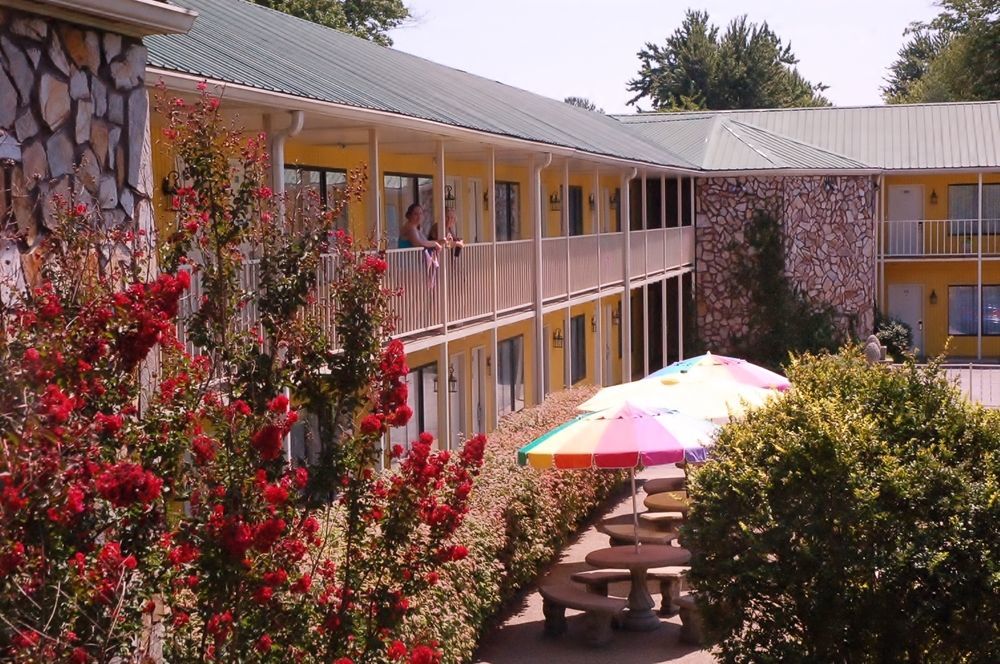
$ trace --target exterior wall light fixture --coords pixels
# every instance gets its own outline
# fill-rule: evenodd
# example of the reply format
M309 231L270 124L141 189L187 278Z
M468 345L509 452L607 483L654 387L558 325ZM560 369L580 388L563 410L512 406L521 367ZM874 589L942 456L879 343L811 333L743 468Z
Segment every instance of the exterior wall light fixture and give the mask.
M589 208L590 211L594 211L595 207L595 197L594 193L590 193L588 200Z
M932 190L929 200L931 205L937 205L938 203L938 195L936 194L936 190Z
M612 325L616 326L620 325L621 321L621 309L617 308L612 311L611 319Z
M591 326L592 332L596 333L597 329L597 323L596 318L595 316L591 316Z
M561 211L561 197L559 192L554 192L549 196L550 210L553 211Z
M931 305L933 305L937 304L938 298L936 292L933 288L932 290L929 297L929 301Z
M453 191L453 187L451 185L447 185L445 189L446 189L445 198L445 205L446 209L454 209L456 206L456 197Z
M612 209L617 209L619 205L620 195L619 190L615 190L615 192L609 196L609 204Z
M457 379L454 374L454 367L449 365L448 374L448 393L457 393ZM438 377L435 375L433 382L433 389L435 393L438 391Z
M561 326L560 328L556 328L553 334L553 344L555 348L563 348L564 344L564 338Z

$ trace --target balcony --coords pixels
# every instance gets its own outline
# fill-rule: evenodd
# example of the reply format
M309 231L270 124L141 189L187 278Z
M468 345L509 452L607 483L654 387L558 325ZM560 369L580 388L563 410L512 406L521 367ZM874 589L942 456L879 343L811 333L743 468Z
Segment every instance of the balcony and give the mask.
M411 337L445 331L445 320L449 329L534 308L534 241L529 239L509 242L466 244L457 257L451 250L441 251L436 267L423 249L388 250L388 286L403 293L396 300L396 336ZM584 297L596 298L602 292L620 292L624 279L624 233L548 238L542 240L542 271L543 305ZM638 283L662 277L669 271L691 264L694 254L694 234L692 226L630 232L630 279ZM336 272L336 258L327 254L319 265L317 279L318 300L309 307L330 333L334 332L334 312L329 304L330 286ZM202 298L199 278L194 277L190 292L183 298L179 336L185 338L184 319L195 311ZM259 260L249 260L244 263L239 285L247 292L254 292L259 282ZM256 325L256 304L251 299L240 312L240 325L246 330Z
M883 221L880 254L887 259L936 258L974 258L978 256L980 238L977 219L940 220ZM982 256L1000 256L1000 219L983 219Z

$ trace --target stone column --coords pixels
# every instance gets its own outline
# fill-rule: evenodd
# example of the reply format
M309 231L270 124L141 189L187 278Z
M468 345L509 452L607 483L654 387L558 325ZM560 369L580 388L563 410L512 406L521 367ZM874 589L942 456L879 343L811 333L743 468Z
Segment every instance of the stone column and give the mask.
M9 193L13 215L3 229L6 242L18 244L21 265L14 268L30 282L35 276L30 255L54 225L53 204L57 197L84 204L99 215L106 227L130 226L152 231L149 103L144 78L148 52L139 39L42 16L0 8L0 135L11 176Z

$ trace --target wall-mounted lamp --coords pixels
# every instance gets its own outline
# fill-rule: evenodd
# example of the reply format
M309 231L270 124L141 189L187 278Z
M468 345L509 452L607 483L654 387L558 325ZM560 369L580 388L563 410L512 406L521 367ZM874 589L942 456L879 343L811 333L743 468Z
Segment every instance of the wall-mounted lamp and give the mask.
M591 326L592 332L596 333L597 329L597 324L596 317L592 315L591 320Z
M179 202L176 198L180 182L180 174L175 170L171 170L163 179L161 186L161 191L167 199L167 205L171 211L179 211Z
M563 348L564 344L564 338L561 326L560 328L556 328L553 334L553 344L555 348Z
M488 189L484 191L482 198L483 211L488 213L489 209L489 200Z
M445 205L446 209L454 209L456 206L456 198L451 185L447 185L445 188L446 191L445 196Z
M934 305L937 303L938 299L936 292L933 288L930 294L929 299L930 304Z
M937 205L938 201L938 195L937 195L935 190L932 189L929 200L931 205Z
M491 356L486 356L486 362L487 374L491 376L492 376L492 367Z
M612 325L616 326L620 325L621 321L621 309L617 308L612 311L611 318Z
M590 211L594 211L595 207L595 197L594 193L590 193L588 200L589 209Z
M457 393L457 379L454 374L454 367L449 366L448 373L448 393ZM438 378L435 374L433 381L433 389L435 393L438 391Z
M834 178L830 176L825 176L823 183L825 189L828 193L832 193L835 190L836 186Z
M620 190L615 190L615 192L610 195L609 200L609 204L612 209L617 209L619 205L620 197Z
M549 196L550 210L553 211L561 211L561 197L559 192L554 192Z

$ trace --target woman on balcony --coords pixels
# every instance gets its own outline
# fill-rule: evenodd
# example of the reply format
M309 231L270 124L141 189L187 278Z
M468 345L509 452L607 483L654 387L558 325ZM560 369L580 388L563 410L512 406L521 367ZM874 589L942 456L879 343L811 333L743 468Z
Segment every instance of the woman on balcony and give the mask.
M421 225L423 214L422 208L419 204L415 203L408 206L405 216L405 221L400 231L400 236L398 244L400 249L420 247L431 251L435 253L440 250L441 244L436 241L430 240L424 234Z
M445 215L445 231L443 239L439 231L439 223L435 221L430 230L428 237L431 241L438 242L443 242L445 246L453 248L453 255L457 258L460 254L464 243L458 235L457 229L456 214L454 208L446 208Z

